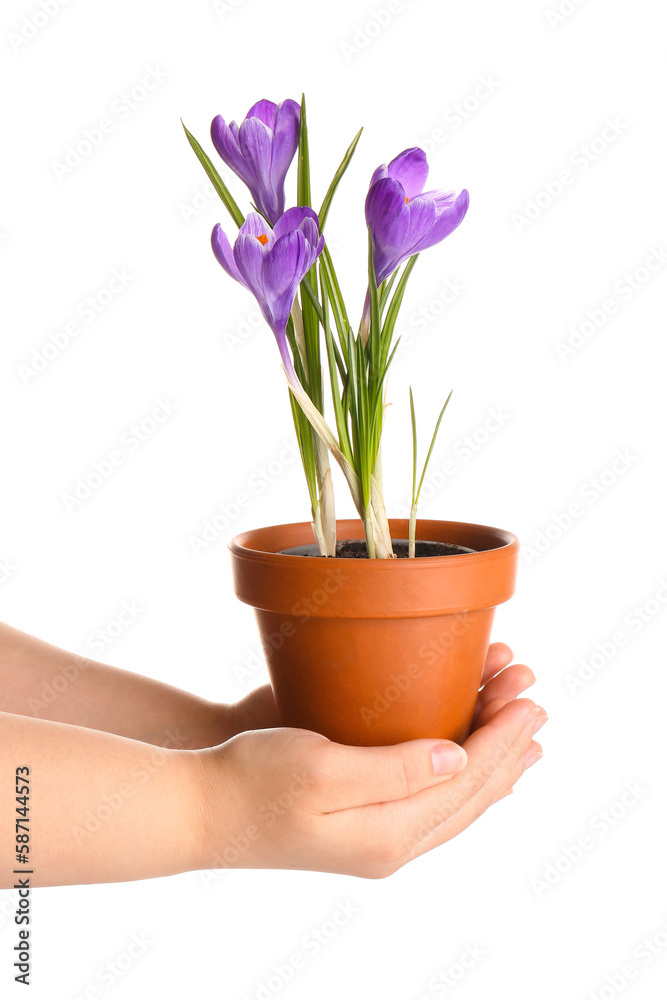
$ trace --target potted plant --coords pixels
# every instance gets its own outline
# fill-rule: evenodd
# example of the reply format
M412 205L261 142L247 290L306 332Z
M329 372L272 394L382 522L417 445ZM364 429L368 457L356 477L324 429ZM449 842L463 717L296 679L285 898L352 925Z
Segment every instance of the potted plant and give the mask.
M278 345L310 499L311 521L263 527L236 536L230 544L235 594L255 611L281 724L314 730L337 742L378 746L424 736L463 741L468 735L496 607L514 593L519 541L511 533L479 524L417 519L418 495L451 392L441 409L418 481L415 406L410 389L412 429L412 503L409 519L388 519L383 495L381 449L387 372L396 351L395 328L406 285L420 253L447 238L465 218L469 192L423 191L429 168L422 149L408 148L373 173L364 205L368 236L368 289L356 333L352 327L324 232L332 201L362 133L354 137L316 212L312 209L306 103L259 101L239 125L216 116L210 134L218 154L249 188L254 209L245 217L206 152L186 128L186 136L239 230L232 242L218 223L212 231L212 249L223 270L253 293ZM330 456L339 464L347 482L360 520L336 520ZM297 154L297 205L285 209L285 177ZM330 385L334 423L325 419L324 365Z

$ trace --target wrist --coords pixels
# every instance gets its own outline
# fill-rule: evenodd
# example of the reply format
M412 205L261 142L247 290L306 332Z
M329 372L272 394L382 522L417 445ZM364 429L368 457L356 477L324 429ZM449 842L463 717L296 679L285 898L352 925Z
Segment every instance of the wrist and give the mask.
M208 804L210 795L210 783L203 757L206 750L174 750L170 764L171 778L175 790L180 820L176 837L177 843L178 872L202 870L209 867L210 811Z
M234 735L232 717L230 706L198 698L188 706L186 717L178 725L179 743L175 748L187 751L195 751L219 745Z
M235 834L244 824L239 822L241 807L238 785L235 781L234 755L230 748L215 747L185 753L185 764L189 771L189 785L192 803L189 813L192 819L191 840L193 849L191 870L233 867L239 860L238 851L232 850L239 837Z

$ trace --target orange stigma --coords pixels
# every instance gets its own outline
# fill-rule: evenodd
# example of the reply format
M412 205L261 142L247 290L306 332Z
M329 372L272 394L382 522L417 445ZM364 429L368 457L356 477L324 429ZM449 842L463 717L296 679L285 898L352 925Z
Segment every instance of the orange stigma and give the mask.
M262 234L256 237L259 242L264 246L268 241L268 237L264 234Z
M408 203L409 200L407 196L405 198L405 203Z

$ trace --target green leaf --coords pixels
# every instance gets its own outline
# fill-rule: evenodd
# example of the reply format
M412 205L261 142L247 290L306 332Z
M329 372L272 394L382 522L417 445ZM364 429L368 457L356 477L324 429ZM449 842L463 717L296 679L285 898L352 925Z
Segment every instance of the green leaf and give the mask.
M319 211L318 215L320 227L320 231L323 231L325 222L331 205L332 200L339 183L343 176L350 162L362 133L363 128L361 128L348 148L329 186Z
M290 390L313 427L329 449L341 468L349 485L356 508L361 510L361 491L357 473L341 450L340 445L328 424L298 381L290 380L286 370L283 365L283 371L288 381Z
M415 499L416 478L417 458L417 442L416 421L413 396L412 390L410 386L409 390L411 417L413 449L412 493L412 502L414 505Z
M308 133L307 127L305 95L302 96L299 131L298 156L297 161L297 206L311 207L310 175Z
M312 505L317 503L317 483L311 425L303 413L290 390L289 395L297 438Z
M370 364L369 381L373 386L379 377L380 365L380 346L381 334L379 301L373 255L373 245L370 225L367 230L368 244L368 266L370 313L370 328L368 340L370 345L369 358Z
M351 329L348 329L348 354L349 358L348 381L346 388L347 400L346 400L350 415L354 461L354 466L357 474L361 479L361 452L362 446L361 442L359 421L356 352L354 339Z
M383 425L383 415L384 417L381 392L374 400L374 405L369 406L370 414L370 425L368 433L369 449L369 465L371 469L375 469L380 448ZM376 404L379 398L379 405Z
M315 264L301 281L301 306L303 319L304 337L309 383L311 387L310 397L321 413L323 409L323 393L320 354L320 338L319 327L321 311L317 297L317 281ZM297 205L311 208L310 167L305 95L302 95L299 128L299 136L297 160Z
M435 443L441 421L452 395L452 391L451 390L443 406L439 416L434 430L429 449L424 465L416 495L412 503L417 504L427 468Z
M381 354L383 363L387 355L392 338L399 311L401 306L407 282L418 258L418 253L410 257L394 293L388 308L382 331L382 349Z
M323 323L329 368L332 398L334 407L336 422L341 450L352 465L352 454L347 427L346 412L339 391L338 377L336 369L337 361L335 354L335 346L330 326L326 295L322 286L322 303ZM321 287L323 282L323 273L320 268L320 281Z
M389 358L384 362L376 388L374 397L373 398L373 406L377 406L377 401L378 395L381 395L383 389L383 385L390 365L396 351L400 343L400 336L399 336L391 351Z
M371 422L369 408L368 386L364 345L359 336L354 343L357 352L355 361L357 394L357 409L359 421L359 477L361 481L363 502L365 509L370 501L370 479L374 462L374 456L371 456Z
M286 333L287 338L292 351L294 367L299 381L306 391L310 395L308 381L301 357L301 353L297 344L292 316L290 315L287 322Z
M327 276L320 258L320 266L319 270L322 299L322 306L323 312L327 301L331 304L331 294ZM343 384L345 384L347 379L347 370L339 348L331 336L331 343L335 359ZM342 327L338 327L339 315L336 319L338 332L340 338Z
M384 409L383 404L382 382L384 377L381 359L381 334L380 301L374 265L372 234L368 226L368 265L370 325L367 341L368 376L366 382L368 414L368 427L367 434L369 467L373 470L379 450L383 426Z
M187 139L203 167L213 186L239 228L245 220L243 214L207 154L181 120Z
M380 310L381 316L384 311L386 303L398 273L396 269L390 277L383 282L380 288Z
M381 377L379 384L380 388L381 388L392 360L400 343L400 335L390 352L389 358L385 362L382 370Z
M350 327L331 256L326 243L320 256L320 265L324 273L328 297L331 304L339 340L340 348L346 367L349 368L348 345L348 332Z
M316 279L315 275L316 269L314 264L301 283L301 307L303 320L304 338L306 354L306 363L311 390L309 394L318 409L323 413L323 397L322 376L320 356L320 343L319 320L313 301L309 296L311 292L319 309L319 303L312 284Z
M322 307L316 292L309 281L308 283L304 278L301 286L311 303L317 315L319 322L324 326Z

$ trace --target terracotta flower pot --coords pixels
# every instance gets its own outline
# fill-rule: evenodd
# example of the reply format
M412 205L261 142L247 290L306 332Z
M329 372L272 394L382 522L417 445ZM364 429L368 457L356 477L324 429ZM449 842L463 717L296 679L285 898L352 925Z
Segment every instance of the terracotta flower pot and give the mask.
M314 730L337 742L353 745L387 745L424 736L463 741L469 733L496 606L508 600L514 591L518 557L518 538L506 531L475 524L418 519L416 538L457 543L476 550L459 555L383 560L328 558L282 554L280 550L312 542L312 529L308 522L265 527L238 535L230 542L234 587L237 597L254 609L282 726ZM364 538L359 520L337 521L337 539ZM390 520L391 538L408 538L408 520Z

